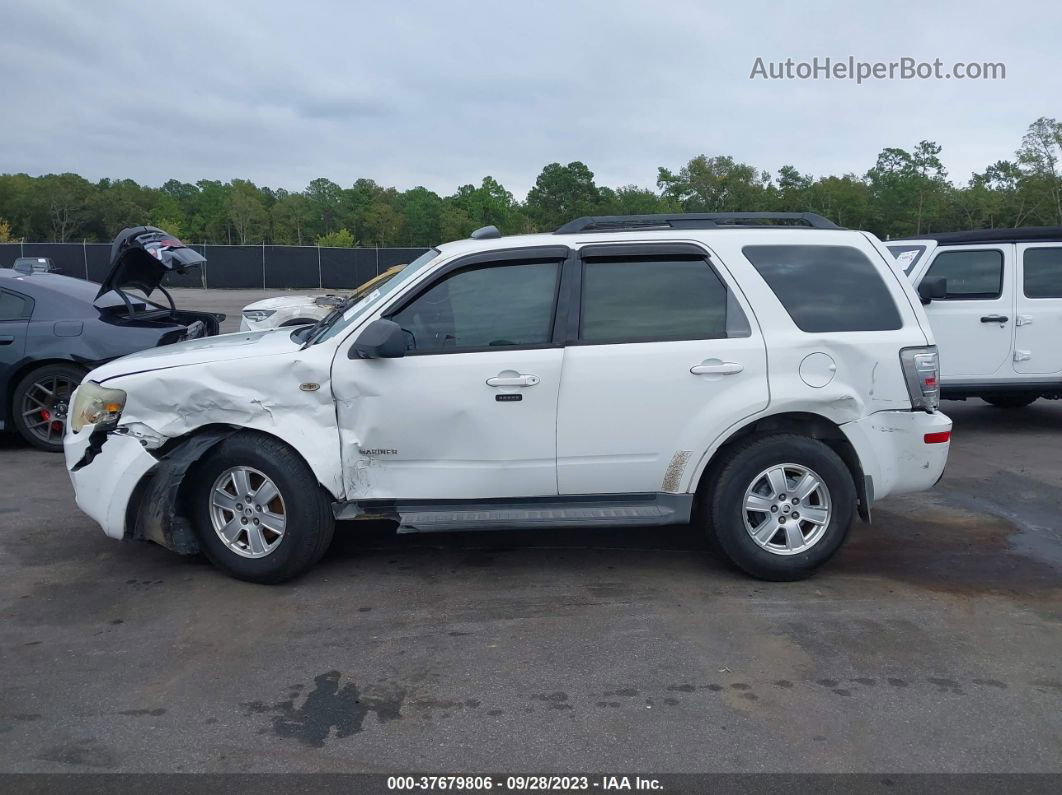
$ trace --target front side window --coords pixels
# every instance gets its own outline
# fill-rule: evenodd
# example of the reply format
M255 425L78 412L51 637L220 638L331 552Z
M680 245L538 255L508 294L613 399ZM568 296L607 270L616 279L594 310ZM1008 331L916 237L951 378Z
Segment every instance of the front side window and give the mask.
M518 262L475 266L449 274L390 317L406 331L408 350L412 353L442 353L495 348L536 346L550 343L560 266L558 262Z
M20 320L27 319L30 315L30 311L32 304L30 300L16 294L5 291L0 291L0 321L13 320Z
M1024 295L1029 298L1062 298L1062 248L1034 248L1026 249L1023 259L1023 275Z
M849 246L811 245L752 245L743 248L743 253L773 291L798 328L808 333L894 330L902 327L902 321L893 299L878 270L862 251Z
M677 259L673 257L635 256L603 259L589 258L583 264L582 302L579 339L584 342L595 343L706 339L750 335L749 326L744 313L706 261L700 258Z
M933 278L946 278L946 300L989 300L999 298L1002 293L1003 269L1003 253L997 249L946 251L937 255L923 280Z

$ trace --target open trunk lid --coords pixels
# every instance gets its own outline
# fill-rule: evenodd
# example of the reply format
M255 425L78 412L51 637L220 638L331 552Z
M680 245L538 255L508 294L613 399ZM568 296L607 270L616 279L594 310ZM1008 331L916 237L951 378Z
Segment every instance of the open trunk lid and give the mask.
M148 296L161 285L162 280L169 271L184 273L187 268L199 266L207 260L202 255L184 245L179 239L159 228L150 226L126 228L117 235L112 243L110 262L111 270L101 284L97 298L113 290L122 294L123 290L138 289Z

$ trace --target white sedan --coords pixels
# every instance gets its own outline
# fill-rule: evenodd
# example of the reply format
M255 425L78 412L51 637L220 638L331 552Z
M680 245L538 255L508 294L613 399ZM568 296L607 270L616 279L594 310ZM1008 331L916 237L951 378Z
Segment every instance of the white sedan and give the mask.
M285 326L296 326L314 323L324 318L338 305L344 301L346 297L335 295L312 296L302 295L291 295L260 300L247 305L242 311L241 331L260 331ZM403 263L390 268L359 286L352 294L355 299L367 294L387 281L404 268Z

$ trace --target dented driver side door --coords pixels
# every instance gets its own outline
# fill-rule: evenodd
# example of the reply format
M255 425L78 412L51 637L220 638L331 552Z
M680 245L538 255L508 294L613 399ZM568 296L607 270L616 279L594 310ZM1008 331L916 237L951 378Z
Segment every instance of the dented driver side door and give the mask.
M564 347L553 340L561 267L566 249L552 247L515 256L494 252L495 258L447 268L382 314L400 325L408 336L406 356L392 359L348 359L342 345L333 367L333 391L336 397L347 499L473 499L556 495L556 414Z

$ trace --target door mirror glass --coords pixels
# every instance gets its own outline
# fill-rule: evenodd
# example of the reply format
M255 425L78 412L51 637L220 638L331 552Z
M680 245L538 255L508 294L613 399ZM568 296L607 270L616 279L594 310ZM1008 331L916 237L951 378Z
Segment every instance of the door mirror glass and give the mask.
M398 324L390 320L384 319L377 319L371 323L361 332L349 351L348 357L352 359L395 358L404 357L407 347L407 339L406 334Z
M922 304L928 304L934 300L940 300L946 298L948 294L947 289L947 278L938 277L923 279L918 286L917 290Z

